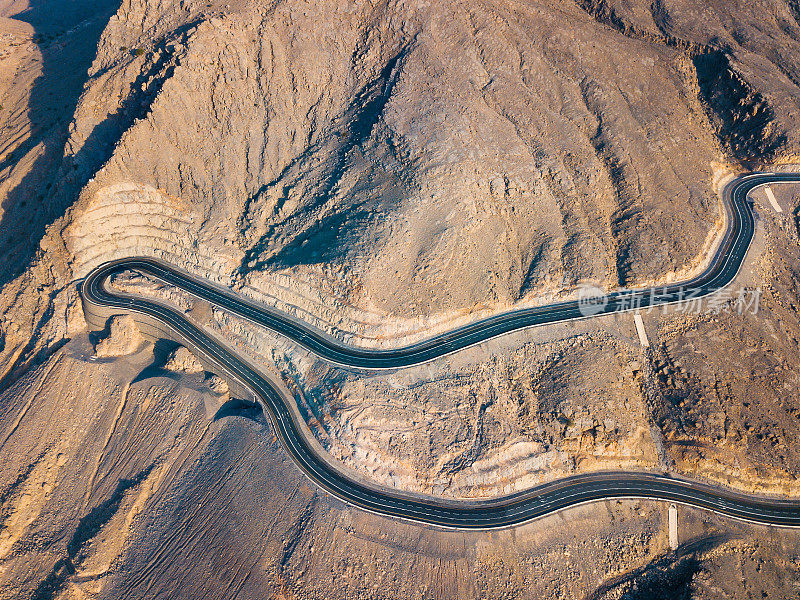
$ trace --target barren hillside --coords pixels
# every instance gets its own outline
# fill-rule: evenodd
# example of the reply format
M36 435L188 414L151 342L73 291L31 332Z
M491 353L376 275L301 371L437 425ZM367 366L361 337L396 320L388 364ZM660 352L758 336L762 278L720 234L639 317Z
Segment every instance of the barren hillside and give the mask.
M15 3L5 10L34 25L25 32L16 26L7 67L31 73L32 84L7 91L3 110L21 122L6 134L2 243L6 254L2 311L20 330L4 329L3 371L7 372L73 331L63 318L73 298L73 281L102 259L133 253L159 255L232 284L248 284L285 306L296 306L344 331L360 333L360 324L380 322L384 335L402 336L414 320L443 321L477 309L498 310L588 280L610 287L673 277L697 267L721 217L712 183L727 169L792 156L797 147L795 64L790 58L800 32L792 7L777 0L757 9L735 3L480 2L396 3L205 3L128 0L110 17L100 10L56 16L55 4L40 1L25 12ZM80 52L96 53L84 84L58 75L68 56L71 77L81 75ZM107 18L95 49L85 31ZM51 105L72 93L76 105Z
M362 0L0 0L0 511L0 598L492 598L793 597L800 583L796 533L747 526L681 507L681 548L667 550L665 505L653 502L598 503L498 533L445 532L359 512L312 488L283 452L263 414L182 351L143 342L129 321L115 320L105 341L87 332L76 285L93 267L118 256L153 255L279 307L354 345L394 346L500 311L550 301L589 283L608 289L683 279L700 268L721 232L720 181L740 171L800 162L800 4L794 0ZM775 188L781 214L757 194L758 231L736 289L760 290L758 310L666 311L644 317L652 347L642 349L628 314L517 333L418 368L385 375L335 369L285 341L135 276L116 284L168 299L283 379L319 443L340 465L372 481L408 491L454 496L494 496L572 473L612 467L666 469L752 490L798 494L800 415L800 238L797 188Z

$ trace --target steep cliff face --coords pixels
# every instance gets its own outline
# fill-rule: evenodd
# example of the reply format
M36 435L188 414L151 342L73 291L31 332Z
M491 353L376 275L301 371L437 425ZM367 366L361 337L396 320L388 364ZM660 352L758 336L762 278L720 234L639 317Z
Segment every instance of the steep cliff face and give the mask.
M250 285L327 319L325 305L345 314L338 327L358 332L359 322L380 320L402 330L402 320L467 312L480 305L494 311L590 280L608 286L636 284L694 268L720 213L711 183L725 163L756 162L794 153L797 90L791 53L799 30L790 8L775 0L762 12L734 5L680 2L396 3L208 3L126 0L106 22L81 98L76 104L62 158L53 165L54 179L37 203L48 208L29 228L11 214L23 210L16 186L9 190L4 230L17 258L6 265L2 310L19 328L2 352L5 373L72 331L63 318L75 279L107 256L131 253L157 254L230 283ZM12 178L22 175L30 149L9 137ZM53 63L59 45L41 46Z

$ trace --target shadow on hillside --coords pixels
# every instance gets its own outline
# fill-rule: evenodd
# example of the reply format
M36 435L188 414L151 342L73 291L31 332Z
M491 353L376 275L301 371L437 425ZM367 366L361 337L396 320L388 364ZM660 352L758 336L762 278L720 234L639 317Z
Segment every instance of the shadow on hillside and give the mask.
M610 595L631 600L689 600L692 596L691 587L694 576L701 570L703 555L732 539L733 535L726 533L720 533L692 539L682 544L673 552L657 557L646 565L621 574L606 581L590 595L586 596L584 600L602 600ZM618 595L621 590L623 595Z
M0 266L0 287L17 276L30 261L48 225L61 215L72 202L79 188L77 178L68 172L63 157L69 126L88 77L88 71L95 56L98 41L110 18L120 5L120 0L87 0L80 2L66 2L62 0L30 0L28 9L10 17L30 24L35 32L34 40L40 48L42 59L41 75L34 81L29 100L28 115L32 125L32 135L0 162L0 172L13 167L30 152L42 145L42 150L27 173L8 193L3 202L3 216L0 222L0 253L5 259Z

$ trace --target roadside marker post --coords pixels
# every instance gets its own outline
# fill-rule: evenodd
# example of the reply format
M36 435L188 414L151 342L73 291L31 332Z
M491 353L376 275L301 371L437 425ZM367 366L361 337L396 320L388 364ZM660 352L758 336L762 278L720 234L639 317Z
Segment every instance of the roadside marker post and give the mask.
M636 313L634 316L634 320L637 332L641 345L646 348L650 346L642 318L640 313Z
M764 190L767 198L772 206L776 213L782 213L783 211L781 207L778 203L776 198L770 186L765 186Z
M669 531L669 545L671 550L676 551L679 545L678 530L678 512L676 504L671 504L668 511Z

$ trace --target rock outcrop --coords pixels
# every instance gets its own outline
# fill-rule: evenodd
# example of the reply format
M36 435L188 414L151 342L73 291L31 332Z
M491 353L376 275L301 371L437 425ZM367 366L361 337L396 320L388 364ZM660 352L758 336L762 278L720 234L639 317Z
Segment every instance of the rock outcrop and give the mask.
M173 372L196 373L202 372L204 369L200 361L188 349L183 346L179 346L169 354L164 365L165 369Z
M226 380L222 378L217 375L211 375L207 381L209 388L214 392L218 394L223 396L229 393L229 386Z
M139 328L131 315L118 315L111 318L108 324L108 335L96 343L96 356L102 358L117 357L132 354L139 348L143 341Z

